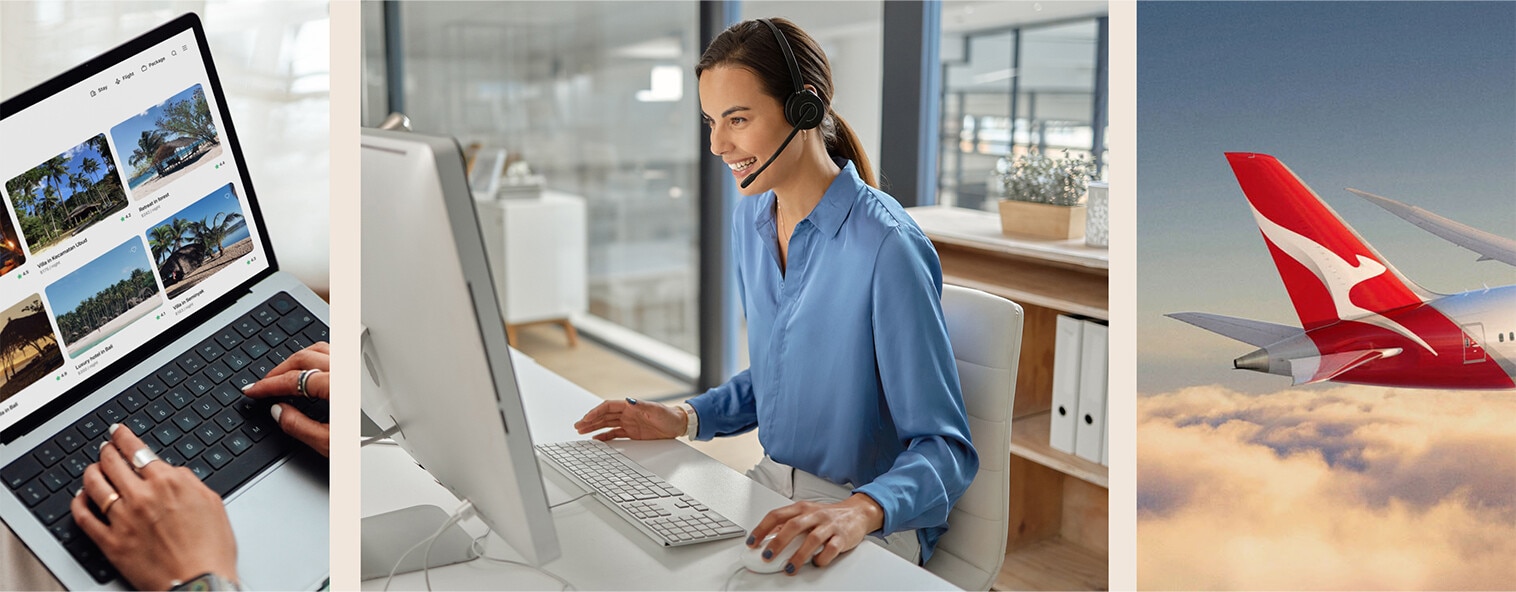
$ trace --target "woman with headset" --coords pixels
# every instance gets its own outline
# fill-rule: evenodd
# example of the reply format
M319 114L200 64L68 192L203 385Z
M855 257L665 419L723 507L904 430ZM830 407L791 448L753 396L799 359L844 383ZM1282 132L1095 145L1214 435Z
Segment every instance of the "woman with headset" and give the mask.
M830 108L834 88L829 64L818 44L790 21L776 18L746 21L730 27L711 43L696 66L702 117L710 129L711 151L729 166L744 196L733 223L739 292L748 324L750 367L720 386L675 407L633 400L605 402L574 425L580 434L608 428L594 438L660 439L681 436L704 440L759 429L765 457L748 475L797 502L770 512L751 532L746 544L753 548L773 533L763 555L770 560L798 536L804 540L794 555L824 567L869 536L896 554L923 565L946 528L947 515L979 467L941 309L941 269L932 244L894 198L878 190L871 165L852 129ZM783 567L791 575L799 572L803 560Z

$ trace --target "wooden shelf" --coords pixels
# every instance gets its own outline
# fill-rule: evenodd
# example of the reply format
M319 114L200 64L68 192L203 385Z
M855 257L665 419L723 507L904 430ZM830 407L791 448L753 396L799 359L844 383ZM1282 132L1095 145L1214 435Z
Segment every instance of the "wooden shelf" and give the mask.
M906 209L938 249L944 282L982 290L1018 303L1108 320L1108 254L1105 248L1086 247L1082 241L1015 239L1001 235L998 217L990 213L952 207L928 206Z
M1052 448L1049 443L1050 429L1050 412L1046 411L1027 415L1016 419L1012 423L1011 453L1063 473L1105 488L1109 487L1108 467Z
M1057 536L1008 552L999 574L992 586L992 590L1109 590L1107 559Z
M1000 219L996 214L971 209L941 206L908 207L908 211L932 241L968 247L1047 262L1052 262L1104 272L1109 267L1109 254L1107 248L1086 246L1083 239L1065 240L1046 240L1013 238L1002 235Z

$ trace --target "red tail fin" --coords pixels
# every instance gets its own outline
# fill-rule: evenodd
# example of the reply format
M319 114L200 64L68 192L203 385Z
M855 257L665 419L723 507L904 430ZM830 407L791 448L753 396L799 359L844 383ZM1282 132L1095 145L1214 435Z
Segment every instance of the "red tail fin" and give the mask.
M1288 168L1272 156L1248 153L1226 153L1227 158L1250 205L1273 259L1305 329L1309 330L1345 319L1392 322L1376 314L1423 302L1425 292L1407 280L1370 246ZM1404 333L1398 326L1388 328Z

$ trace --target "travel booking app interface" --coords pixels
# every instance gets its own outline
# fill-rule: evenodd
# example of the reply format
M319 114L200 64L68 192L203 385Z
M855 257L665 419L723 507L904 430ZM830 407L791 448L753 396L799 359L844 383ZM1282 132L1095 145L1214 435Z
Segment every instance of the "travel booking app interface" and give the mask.
M200 48L193 31L186 31L0 120L0 191L5 206L0 207L0 429L4 429L269 267L225 129Z

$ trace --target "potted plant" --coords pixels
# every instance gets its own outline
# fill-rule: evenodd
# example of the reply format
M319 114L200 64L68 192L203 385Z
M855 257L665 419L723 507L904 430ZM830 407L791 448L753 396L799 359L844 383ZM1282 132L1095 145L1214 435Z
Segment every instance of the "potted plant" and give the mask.
M1033 149L1012 162L1002 158L997 165L1005 190L1005 199L999 202L1003 234L1010 236L1059 240L1080 238L1084 235L1086 210L1084 199L1089 181L1094 178L1095 162L1082 157L1070 158L1065 150L1061 159L1050 158Z

